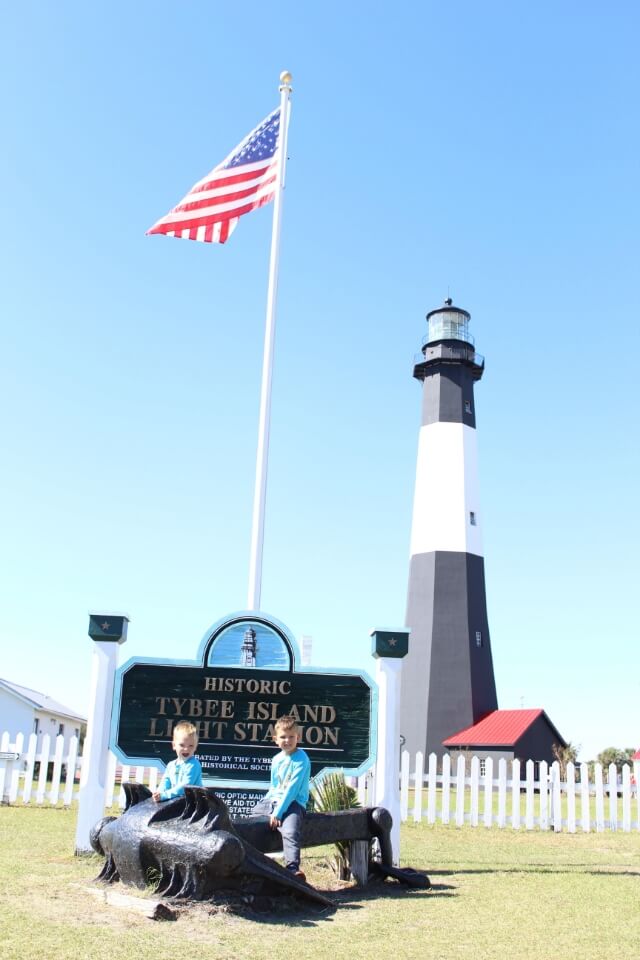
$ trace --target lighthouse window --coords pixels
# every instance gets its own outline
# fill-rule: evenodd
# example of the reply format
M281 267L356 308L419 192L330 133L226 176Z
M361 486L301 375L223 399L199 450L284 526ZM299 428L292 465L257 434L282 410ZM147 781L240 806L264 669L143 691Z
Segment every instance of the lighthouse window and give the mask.
M469 519L471 525L476 525L476 516L475 512L471 511L470 510Z
M482 646L482 636L481 631L476 631L475 638L476 636L476 645L478 648Z
M471 413L471 403L468 399L465 402L465 412L467 413Z

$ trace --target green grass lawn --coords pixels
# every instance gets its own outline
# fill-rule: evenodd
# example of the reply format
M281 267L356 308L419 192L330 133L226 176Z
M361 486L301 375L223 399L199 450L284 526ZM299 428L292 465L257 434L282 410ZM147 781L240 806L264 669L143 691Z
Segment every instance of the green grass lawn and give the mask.
M427 871L433 882L432 891L410 891L389 883L362 889L347 886L337 891L322 853L305 854L304 866L310 881L339 900L335 913L290 905L273 916L195 910L182 912L177 922L156 922L104 903L86 892L103 861L99 857L74 858L75 811L6 805L0 809L0 941L3 960L22 958L122 960L184 956L193 960L285 960L301 958L370 960L374 957L491 960L561 956L591 960L631 960L640 955L640 833L578 834L405 824L402 835L402 862Z

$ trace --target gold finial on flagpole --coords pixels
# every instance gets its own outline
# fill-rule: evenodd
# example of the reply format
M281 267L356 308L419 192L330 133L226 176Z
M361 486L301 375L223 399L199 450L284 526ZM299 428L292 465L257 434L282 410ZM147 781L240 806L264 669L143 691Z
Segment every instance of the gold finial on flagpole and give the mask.
M281 87L290 87L292 80L292 74L288 71L284 70L280 75Z

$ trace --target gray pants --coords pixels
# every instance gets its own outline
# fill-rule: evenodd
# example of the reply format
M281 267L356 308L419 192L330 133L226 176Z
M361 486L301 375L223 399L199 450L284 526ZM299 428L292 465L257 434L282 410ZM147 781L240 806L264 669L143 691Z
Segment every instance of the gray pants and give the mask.
M281 818L282 822L278 829L282 839L285 868L294 872L299 869L300 861L300 842L302 827L302 822L305 815L305 809L298 803L293 801ZM272 800L263 799L252 808L251 815L258 815L270 817L276 802Z

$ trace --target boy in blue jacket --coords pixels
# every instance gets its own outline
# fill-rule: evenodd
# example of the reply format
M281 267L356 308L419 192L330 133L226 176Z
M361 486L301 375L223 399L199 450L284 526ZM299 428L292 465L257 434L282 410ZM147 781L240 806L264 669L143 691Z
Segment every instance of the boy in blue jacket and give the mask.
M268 815L270 828L279 830L282 838L285 867L300 879L306 879L300 868L300 838L303 820L309 795L310 767L309 757L298 745L300 734L296 719L291 716L282 716L275 721L274 739L280 750L273 759L271 765L270 788L265 797L252 808L252 815Z
M159 787L152 795L154 801L165 801L184 794L184 786L202 786L202 771L200 762L194 755L198 742L197 728L191 722L183 721L177 724L173 731L172 746L176 754L176 760L170 762L167 766Z

